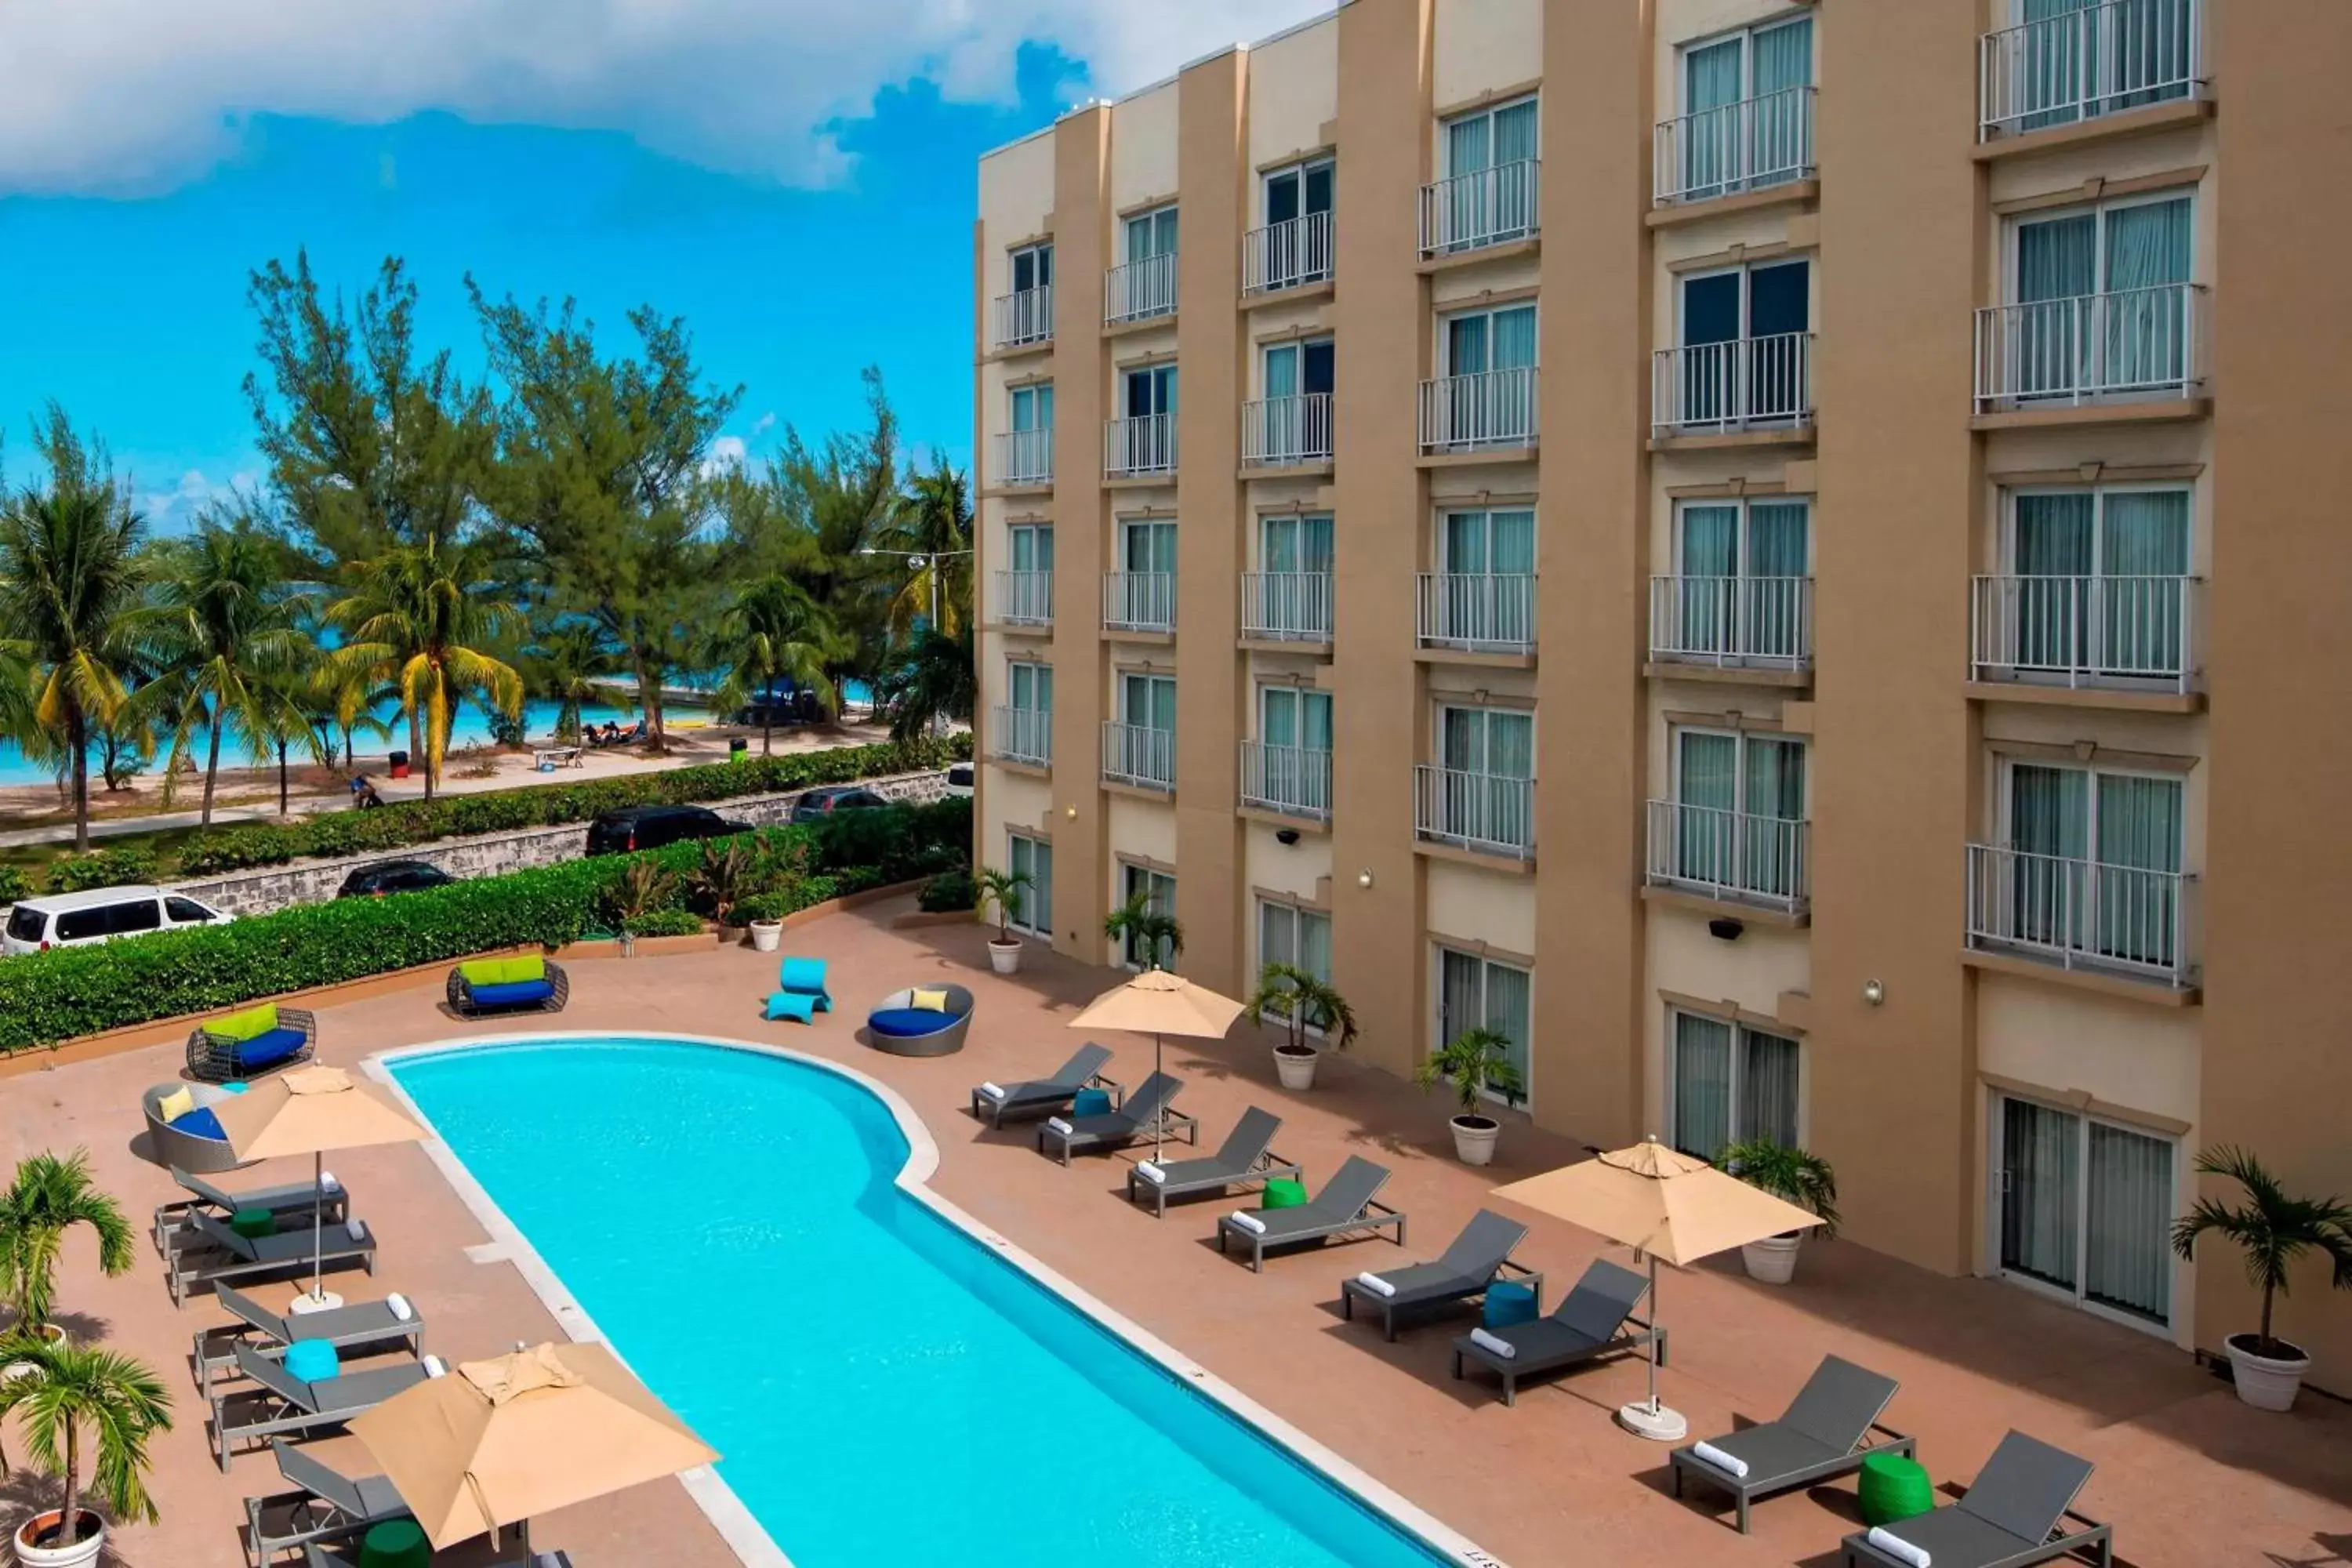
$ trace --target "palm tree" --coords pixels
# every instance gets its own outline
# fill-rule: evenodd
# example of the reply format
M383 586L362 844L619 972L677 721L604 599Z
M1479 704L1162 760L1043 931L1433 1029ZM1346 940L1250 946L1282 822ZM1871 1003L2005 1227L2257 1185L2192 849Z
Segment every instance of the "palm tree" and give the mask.
M533 642L523 650L523 671L528 687L538 695L558 702L554 730L556 739L568 744L579 742L583 706L611 695L607 680L625 672L626 663L604 626L585 617L560 618L541 628Z
M1512 1041L1499 1030L1482 1026L1465 1029L1442 1048L1425 1057L1414 1071L1414 1082L1426 1091L1442 1082L1451 1086L1462 1117L1481 1116L1483 1093L1489 1090L1514 1106L1524 1098L1524 1081L1508 1054Z
M394 689L383 685L364 668L338 665L323 656L313 666L306 699L315 721L341 739L341 765L347 773L355 767L354 732L364 730L379 739L388 739L394 731L391 724L376 716L375 706L380 700L395 695Z
M1122 942L1130 962L1138 962L1145 969L1168 969L1182 949L1184 940L1181 927L1175 916L1154 907L1149 893L1138 893L1106 917L1103 927L1105 936Z
M905 662L883 679L878 695L883 709L889 713L892 738L904 742L932 731L941 720L970 721L980 694L972 651L972 631L969 622L954 636L926 628L909 650Z
M1726 1144L1712 1163L1748 1184L1813 1213L1822 1222L1822 1235L1833 1237L1841 1222L1837 1207L1838 1190L1832 1167L1819 1155L1766 1136Z
M1011 943L1009 922L1021 914L1027 891L1034 886L1030 872L983 866L975 873L975 883L982 903L994 905L999 930L996 942L1001 944Z
M2247 1278L2263 1293L2256 1355L2292 1360L2302 1352L2273 1336L2274 1298L2288 1294L2290 1267L2303 1253L2316 1250L2331 1260L2333 1288L2352 1290L2352 1206L2334 1197L2317 1201L2292 1197L2251 1152L2226 1145L2200 1152L2195 1165L2200 1174L2226 1176L2242 1186L2248 1201L2233 1209L2209 1196L2200 1197L2189 1214L2174 1222L2173 1248L2183 1260L2192 1260L2196 1242L2208 1233L2219 1234L2237 1245L2243 1253Z
M826 668L848 651L828 616L803 588L783 575L770 575L746 584L721 616L706 649L709 662L726 672L713 700L713 708L724 711L765 698L778 680L814 689L829 712L837 707L837 692ZM772 752L772 704L761 700L763 756Z
M1359 1033L1350 1005L1331 985L1307 969L1282 962L1269 962L1262 967L1258 984L1246 1004L1251 1022L1262 1025L1270 1014L1284 1024L1291 1047L1305 1048L1307 1029L1318 1029L1339 1049L1345 1051Z
M79 1150L68 1157L42 1152L20 1162L9 1188L0 1195L0 1287L16 1313L16 1329L26 1338L39 1338L54 1300L55 1275L65 1236L76 1226L88 1226L98 1237L101 1270L110 1277L122 1275L135 1265L134 1231L117 1202L92 1184L87 1150Z
M84 1482L117 1518L153 1523L159 1514L144 1485L150 1436L171 1426L171 1401L159 1377L142 1363L116 1351L64 1344L43 1344L16 1356L11 1379L0 1382L0 1416L16 1410L21 1415L26 1443L36 1466L62 1480L59 1530L48 1547L70 1546L78 1538Z
M952 636L964 622L970 596L973 516L966 476L940 457L930 471L911 477L905 490L894 500L879 533L878 553L910 556L915 569L890 603L887 623L894 635L905 637L919 616L930 628Z
M330 657L330 663L392 684L409 722L412 751L424 765L426 798L432 798L441 773L454 710L467 693L481 690L502 713L518 714L523 702L521 677L494 651L502 640L519 629L520 616L488 580L487 560L478 548L461 543L436 542L397 548L352 567L353 590L327 612L349 640Z
M53 404L33 440L50 470L47 488L28 487L0 507L0 622L14 646L9 661L21 660L30 678L30 721L61 745L71 784L77 851L89 849L89 744L93 724L113 721L125 702L126 625L142 591L142 570L139 556L145 523L113 475L104 446L81 440L62 408Z

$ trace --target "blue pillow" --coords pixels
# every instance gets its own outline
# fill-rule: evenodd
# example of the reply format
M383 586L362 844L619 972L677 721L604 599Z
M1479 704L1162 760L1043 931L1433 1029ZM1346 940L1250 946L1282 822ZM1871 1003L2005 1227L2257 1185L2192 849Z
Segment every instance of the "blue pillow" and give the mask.
M1101 1089L1082 1089L1075 1094L1072 1115L1080 1117L1108 1114L1112 1109L1109 1092Z
M296 1341L289 1346L282 1363L289 1375L307 1383L323 1382L339 1375L339 1356L333 1345L325 1340L308 1339Z
M1484 1300L1484 1325L1489 1329L1507 1327L1534 1321L1538 1316L1538 1300L1534 1287L1512 1282L1495 1282L1488 1287Z
M212 1108L205 1106L191 1110L167 1124L173 1130L194 1137L226 1142L226 1135Z

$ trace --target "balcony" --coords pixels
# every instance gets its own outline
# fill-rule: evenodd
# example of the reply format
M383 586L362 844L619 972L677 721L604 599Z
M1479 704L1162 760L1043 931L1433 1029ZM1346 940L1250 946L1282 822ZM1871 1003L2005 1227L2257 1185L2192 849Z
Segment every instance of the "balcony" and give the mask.
M1650 658L1654 662L1729 668L1799 671L1811 667L1812 579L1806 577L1654 576L1650 586Z
M1115 326L1173 316L1177 308L1177 258L1173 252L1146 258L1109 268L1105 279L1105 325Z
M999 570L994 574L995 619L1003 625L1050 626L1053 621L1053 573L1045 570Z
M2112 0L1982 35L1979 63L1979 141L1990 142L2056 126L2084 122L2149 104L2204 97L2201 0Z
M1815 88L1807 84L1662 121L1654 132L1654 201L1659 206L1690 204L1815 177L1813 136Z
M1417 580L1416 634L1420 647L1481 653L1528 655L1535 648L1533 614L1536 576L1532 574L1420 574Z
M1979 681L2005 681L2074 689L2189 693L2199 672L2195 638L2201 580L2184 576L1982 576L1973 578L1971 679Z
M1174 633L1176 574L1165 572L1111 572L1103 576L1103 626L1107 630L1159 634Z
M2201 284L2172 283L2117 291L1979 309L1976 313L1976 408L1979 415L2188 398L2202 394L2206 371L2203 333L2207 291Z
M1020 348L1051 342L1054 334L1054 289L1049 284L998 297L992 301L993 345L1000 350Z
M1053 483L1053 430L1049 427L1003 432L992 437L992 478L997 488L1045 488Z
M1331 752L1328 750L1271 745L1246 740L1240 745L1240 799L1245 807L1321 823L1330 817L1331 786Z
M1106 426L1105 471L1107 478L1128 479L1174 474L1177 458L1177 425L1174 414L1157 414L1107 421Z
M1808 822L1654 799L1648 803L1647 883L1721 902L1771 909L1795 917L1809 908Z
M1540 162L1529 159L1470 172L1421 187L1420 243L1423 258L1436 258L1530 239L1539 233Z
M1172 731L1107 721L1102 727L1102 775L1105 782L1160 792L1173 792L1174 734Z
M1420 450L1425 457L1532 449L1538 442L1538 374L1534 366L1437 378L1421 383L1419 415Z
M1533 813L1535 781L1417 763L1414 783L1415 829L1418 839L1519 861L1534 858Z
M1968 945L1974 950L2017 954L2058 967L2152 981L2174 990L2192 989L2198 977L2188 942L2196 879L2187 873L2117 866L1973 843L1968 847Z
M1804 431L1814 420L1810 353L1814 334L1807 331L1658 350L1654 355L1653 435L1655 439L1729 435L1765 430Z
M1052 752L1052 715L1050 710L997 706L992 710L989 736L989 753L1003 761L1035 767L1050 767Z
M1333 226L1330 213L1312 213L1247 231L1243 239L1243 287L1244 295L1265 294L1328 281L1333 278Z
M1332 457L1332 398L1327 392L1244 403L1242 409L1241 438L1244 465L1251 467L1280 467L1328 463Z
M1242 637L1255 641L1328 645L1332 637L1332 576L1328 573L1249 573L1242 574L1240 617Z

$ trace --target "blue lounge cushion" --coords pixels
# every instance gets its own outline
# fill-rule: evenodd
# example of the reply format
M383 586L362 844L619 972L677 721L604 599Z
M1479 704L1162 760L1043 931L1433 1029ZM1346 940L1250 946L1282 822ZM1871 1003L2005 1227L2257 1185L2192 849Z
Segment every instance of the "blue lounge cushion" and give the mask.
M233 1049L235 1062L240 1070L248 1070L274 1066L299 1054L308 1042L301 1031L278 1027L237 1042Z
M1082 1089L1075 1095L1072 1114L1077 1117L1108 1114L1113 1110L1108 1090L1098 1089Z
M779 991L771 994L767 1000L764 1016L769 1021L790 1019L812 1024L815 998L810 994Z
M324 1340L307 1339L295 1341L289 1346L282 1363L289 1375L308 1383L322 1382L339 1375L339 1356L333 1345Z
M1507 1281L1498 1281L1489 1285L1485 1296L1483 1313L1485 1326L1491 1329L1507 1327L1534 1322L1538 1315L1537 1291L1529 1285Z
M173 1130L194 1137L226 1142L226 1134L213 1110L207 1106L193 1109L168 1123Z
M803 957L785 957L781 961L779 970L779 986L783 991L809 994L819 999L819 1005L830 1010L831 1001L826 984L827 965L825 960Z
M539 1005L552 996L554 988L551 982L542 979L534 981L519 981L471 986L470 1000L478 1007L499 1007Z
M869 1016L868 1026L875 1033L896 1037L919 1037L949 1028L960 1021L955 1016L933 1010L905 1007L877 1010Z

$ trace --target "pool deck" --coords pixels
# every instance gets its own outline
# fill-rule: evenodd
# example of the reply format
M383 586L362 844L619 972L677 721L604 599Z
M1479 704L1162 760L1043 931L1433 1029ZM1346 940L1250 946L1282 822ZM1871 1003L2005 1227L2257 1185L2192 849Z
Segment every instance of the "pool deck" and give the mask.
M499 1033L650 1030L771 1042L851 1065L900 1092L928 1126L940 1150L934 1191L1515 1568L1834 1565L1839 1538L1856 1525L1850 1481L1760 1503L1743 1539L1724 1510L1668 1496L1664 1449L1620 1430L1612 1413L1643 1391L1643 1365L1627 1360L1527 1388L1507 1410L1490 1384L1448 1377L1450 1324L1408 1330L1395 1345L1339 1314L1340 1279L1436 1253L1496 1184L1577 1158L1576 1144L1515 1121L1494 1168L1474 1172L1452 1159L1441 1105L1364 1064L1327 1055L1316 1090L1295 1096L1275 1086L1266 1043L1243 1024L1225 1043L1169 1042L1166 1058L1211 1147L1251 1102L1285 1118L1277 1147L1318 1182L1349 1153L1362 1152L1396 1169L1384 1198L1411 1214L1411 1247L1379 1241L1272 1260L1261 1276L1214 1249L1215 1202L1174 1206L1164 1222L1119 1200L1128 1158L1082 1158L1069 1170L1034 1153L1029 1127L992 1134L965 1112L971 1086L1048 1071L1077 1043L1066 1017L1117 976L1031 950L1020 976L989 974L979 928L891 929L898 902L837 915L787 933L790 950L828 958L840 1009L808 1027L758 1019L773 960L740 948L577 964L566 1013L471 1026L446 1013L437 988L404 990L320 1011L323 1058L350 1065L383 1049ZM2117 1562L2143 1568L2333 1568L2352 1563L2352 1408L2307 1391L2291 1416L2257 1414L2168 1343L1990 1280L1941 1279L1846 1243L1809 1243L1792 1287L1751 1284L1734 1258L1664 1274L1663 1315L1674 1352L1661 1391L1701 1436L1777 1415L1822 1353L1836 1352L1902 1381L1887 1421L1914 1435L1937 1482L1965 1481L2012 1426L2082 1454L2099 1468L2077 1506L2116 1525ZM105 1280L78 1236L60 1280L59 1320L163 1370L180 1426L157 1441L152 1487L164 1522L118 1531L110 1561L125 1568L225 1568L243 1563L241 1498L278 1489L267 1452L244 1455L226 1477L213 1464L185 1362L192 1331L220 1317L205 1297L173 1310L145 1241L133 1273ZM454 1362L559 1335L557 1325L511 1262L470 1253L488 1238L421 1149L353 1151L329 1160L382 1244L378 1276L341 1275L344 1293L400 1289L427 1316L426 1347ZM0 1154L87 1144L101 1181L142 1225L173 1184L139 1156L138 1092L180 1073L178 1047L163 1047L0 1078ZM537 1521L535 1543L571 1550L580 1568L721 1568L737 1561L678 1485L665 1481ZM889 990L938 977L968 984L980 1000L965 1052L940 1059L890 1058L857 1041L865 1005ZM1592 1256L1626 1256L1568 1225L1538 1218L1517 1257L1547 1274L1547 1306ZM1149 1038L1111 1036L1113 1076L1132 1085L1151 1069ZM0 1513L21 1518L35 1481L22 1468L0 1481ZM1074 1475L1089 1464L1084 1434L1073 1434Z

